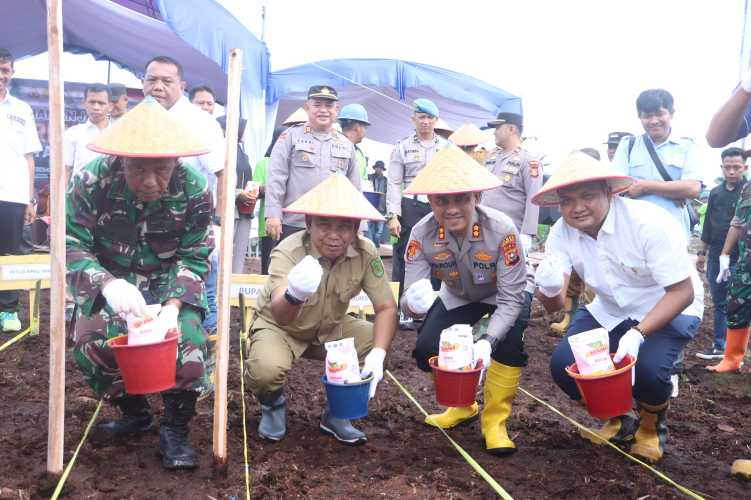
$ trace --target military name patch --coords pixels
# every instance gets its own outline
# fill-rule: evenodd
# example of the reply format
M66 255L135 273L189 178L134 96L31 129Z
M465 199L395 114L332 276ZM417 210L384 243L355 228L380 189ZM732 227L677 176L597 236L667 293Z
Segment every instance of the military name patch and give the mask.
M422 250L421 244L415 240L410 240L406 252L406 261L412 264Z
M384 275L384 269L382 261L378 258L371 259L370 266L372 271L374 275L379 278Z
M507 235L503 240L501 244L501 252L503 256L505 266L512 266L517 264L520 260L520 258L516 238L516 236L512 234L513 235Z

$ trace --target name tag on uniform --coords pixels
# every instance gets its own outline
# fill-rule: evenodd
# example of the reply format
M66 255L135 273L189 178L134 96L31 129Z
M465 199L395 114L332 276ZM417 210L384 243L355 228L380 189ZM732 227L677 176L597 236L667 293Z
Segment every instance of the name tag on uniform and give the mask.
M503 168L503 172L513 174L515 175L519 173L520 169L520 166L512 164L508 163L510 164L506 164Z

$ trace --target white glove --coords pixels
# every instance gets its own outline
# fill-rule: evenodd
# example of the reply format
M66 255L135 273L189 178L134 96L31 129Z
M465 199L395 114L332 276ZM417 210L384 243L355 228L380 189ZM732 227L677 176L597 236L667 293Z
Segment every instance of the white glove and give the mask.
M743 75L740 84L741 86L746 92L751 93L751 68L750 68L746 70L746 71Z
M623 360L626 354L630 354L635 359L637 359L639 350L641 345L644 341L644 337L638 330L631 328L627 333L622 336L618 344L617 350L612 360L617 363Z
M127 314L129 313L142 318L147 316L148 312L144 298L138 288L123 279L116 279L105 285L101 292L108 304L115 314Z
M547 297L554 297L560 294L564 280L564 275L560 261L557 256L551 254L546 256L538 266L535 272L535 283L541 293Z
M429 309L434 301L434 292L430 280L426 279L421 279L411 285L405 293L407 301L407 306L409 310L416 315L421 316L425 314Z
M473 353L474 367L477 368L479 360L481 360L483 369L489 368L491 360L492 347L490 343L487 339L481 339L474 343L473 348Z
M178 320L179 310L177 306L169 304L162 307L159 312L157 320L161 322L164 326L167 331L178 328Z
M364 379L372 374L373 378L370 385L369 394L369 398L371 399L375 396L377 385L383 378L384 370L383 366L386 353L384 349L376 347L375 346L365 358L361 375Z
M290 295L299 300L304 301L316 292L320 284L323 272L322 267L316 259L308 255L292 268L288 275L288 285L287 289Z
M719 255L719 268L717 276L715 281L719 284L726 281L730 278L730 259L729 255Z

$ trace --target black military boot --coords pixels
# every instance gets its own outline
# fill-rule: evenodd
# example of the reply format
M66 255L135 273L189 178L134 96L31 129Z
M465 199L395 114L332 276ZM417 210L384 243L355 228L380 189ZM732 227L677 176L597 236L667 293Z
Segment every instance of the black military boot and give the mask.
M122 413L122 417L118 420L108 421L103 422L97 425L93 428L91 438L94 443L102 444L110 442L130 436L134 434L155 432L155 426L154 417L150 406L145 396L126 395L112 400L113 404L119 407Z
M195 409L198 393L194 391L174 390L163 393L164 413L160 430L160 449L163 467L170 470L181 469L192 469L197 467L195 452L188 441L188 423L195 414Z

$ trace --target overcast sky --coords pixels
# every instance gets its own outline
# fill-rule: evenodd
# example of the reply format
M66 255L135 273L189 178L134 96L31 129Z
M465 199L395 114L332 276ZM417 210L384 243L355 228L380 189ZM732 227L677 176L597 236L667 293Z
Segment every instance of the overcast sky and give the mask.
M451 2L390 0L367 2L331 0L322 3L287 0L218 0L260 38L261 34L261 5L266 5L265 39L271 54L272 71L323 59L358 57L395 58L435 65L477 77L523 98L526 135L539 137L539 147L556 160L572 149L588 146L600 147L610 130L641 132L634 101L641 90L658 87L668 89L675 97L674 132L692 138L705 148L705 180L718 176L719 152L708 149L704 136L710 118L738 82L744 10L744 0L698 1L682 0L576 0L474 1ZM39 63L20 62L17 77L39 77ZM69 74L81 77L80 68L74 66ZM384 149L377 149L371 158L382 157Z

